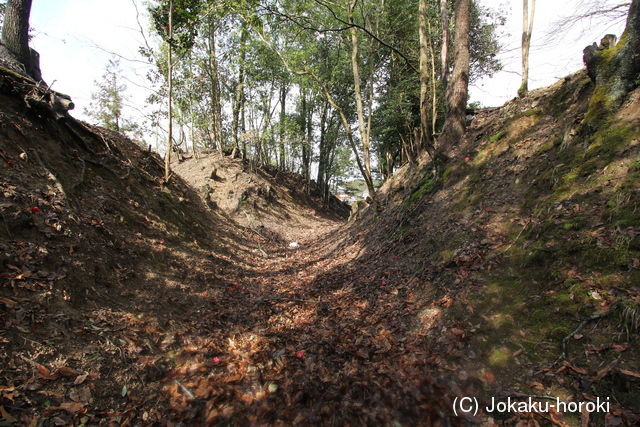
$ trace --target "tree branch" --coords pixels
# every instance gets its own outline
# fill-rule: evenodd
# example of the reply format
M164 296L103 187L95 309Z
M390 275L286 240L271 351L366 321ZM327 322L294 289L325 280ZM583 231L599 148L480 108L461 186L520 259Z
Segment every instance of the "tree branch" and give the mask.
M419 71L408 57L398 49L386 43L364 26L357 24L354 22L350 23L340 18L334 10L327 4L320 0L313 0L319 5L327 9L334 19L338 22L344 25L343 27L323 29L308 25L302 22L302 17L295 17L290 15L273 9L269 7L265 7L264 10L273 15L283 18L304 29L319 33L340 32L355 28L362 31L382 46L392 51L401 57L405 62L414 72L418 73Z

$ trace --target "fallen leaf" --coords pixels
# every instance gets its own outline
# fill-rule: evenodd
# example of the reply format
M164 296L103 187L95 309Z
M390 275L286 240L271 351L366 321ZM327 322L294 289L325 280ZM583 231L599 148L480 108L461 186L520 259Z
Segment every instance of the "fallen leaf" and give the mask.
M39 373L44 376L50 376L51 374L50 372L45 366L41 365L37 365L37 367L36 367Z
M62 368L57 368L54 372L54 374L58 374L65 377L70 377L78 375L77 372L72 369L68 367L60 367Z
M640 374L630 371L622 369L618 370L623 374L629 376L637 378L640 378Z
M10 415L5 409L3 406L0 406L0 414L8 423L12 424L17 421L17 420Z
M74 382L74 385L79 385L83 383L85 381L89 374L88 373L84 373L86 374L78 375Z
M621 352L625 351L630 348L630 345L626 344L621 344L619 345L612 345L611 349L616 352Z
M13 308L18 305L18 303L8 298L6 298L0 297L0 302L4 303L8 308Z
M540 390L542 390L544 389L544 385L542 383L533 381L531 382L526 382L525 384L526 386Z

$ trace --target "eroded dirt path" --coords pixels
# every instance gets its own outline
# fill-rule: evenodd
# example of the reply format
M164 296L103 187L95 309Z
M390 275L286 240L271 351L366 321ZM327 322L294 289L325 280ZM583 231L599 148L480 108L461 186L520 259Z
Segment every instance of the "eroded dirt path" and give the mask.
M417 333L409 319L413 318L417 297L385 277L377 277L376 267L355 275L352 263L363 250L357 242L352 242L338 223L320 220L300 230L299 247L259 245L263 256L255 260L256 268L228 288L206 298L206 303L195 313L194 326L182 340L188 344L175 359L178 365L169 371L168 402L176 417L188 425L291 425L378 425L396 422L413 425L433 425L447 412L450 402L443 388L434 382L434 358L429 350L430 344L424 334Z

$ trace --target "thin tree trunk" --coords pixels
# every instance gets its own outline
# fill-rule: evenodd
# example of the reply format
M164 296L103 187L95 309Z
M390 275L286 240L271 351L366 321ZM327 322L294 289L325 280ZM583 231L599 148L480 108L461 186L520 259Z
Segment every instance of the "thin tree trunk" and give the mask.
M329 150L328 150L327 125L327 120L329 105L326 101L320 114L320 125L319 134L320 132L319 150L318 171L316 180L323 196L323 202L326 202L326 198L328 190L328 182L326 182L326 172L328 165Z
M522 84L518 91L518 97L524 97L528 92L529 68L529 55L532 33L535 10L535 6L536 0L531 0L531 12L529 12L529 7L528 0L523 0L523 23L522 46Z
M238 133L239 129L240 116L241 112L244 108L244 86L245 72L246 50L246 44L248 36L248 32L246 24L243 23L240 44L240 60L238 74L238 81L234 100L232 130L232 141L233 147L232 156L234 158L239 148L239 137ZM244 157L246 157L246 149L243 148Z
M430 23L428 24L429 36L428 41L430 50L431 68L432 97L432 116L431 129L432 135L435 135L437 124L437 97L436 76L435 53L434 54L433 44L431 41L431 27Z
M307 164L305 178L308 185L310 184L311 176L311 160L313 156L313 105L311 101L311 105L308 106L307 117L307 122L306 120L307 130L306 140L307 148L307 156L306 160Z
M286 99L288 91L288 87L287 83L283 83L280 93L280 103L281 107L280 116L279 155L279 167L281 170L285 170L285 140L286 132L285 134L286 108Z
M450 34L449 27L448 4L448 0L440 0L441 12L440 16L442 29L442 46L441 50L442 80L443 88L444 86L445 90L448 84L449 62L448 60L449 54Z
M370 139L368 129L365 124L364 111L362 96L359 67L359 59L357 29L353 26L350 29L352 45L352 53L351 58L354 80L354 86L359 126L362 143L364 168L364 178L371 198L375 201L375 188L372 181L370 154ZM353 13L357 0L354 0L349 9L349 23L352 25L355 23Z
M172 107L173 85L173 64L172 47L171 42L169 42L168 51L168 121L168 136L167 147L165 155L165 183L168 183L171 173L171 168L170 164L171 160L171 155L173 147L173 120L172 113L173 115ZM171 40L173 36L173 0L170 0L169 5L169 40Z
M470 20L470 0L458 0L455 12L455 55L453 72L451 81L447 88L447 117L439 141L441 151L446 154L460 142L466 132L466 109L468 90L470 62L469 36Z
M419 5L419 35L420 51L419 55L420 63L419 67L420 75L420 141L417 145L418 151L426 150L436 165L440 159L440 154L436 151L431 134L429 120L429 102L428 95L429 69L428 50L429 46L427 34L427 6L428 0L420 0ZM414 159L410 155L409 159Z
M305 180L308 181L310 172L310 160L309 147L310 143L307 139L308 104L307 97L307 93L305 89L301 89L301 99L299 120L300 130L301 131L300 135L302 142L302 150L301 154L302 164L302 174Z
M215 147L219 152L223 152L222 133L222 116L220 94L219 69L216 54L216 44L215 33L216 31L214 18L210 18L209 39L208 53L209 59L209 70L211 111L212 117L211 124L213 132L213 142Z

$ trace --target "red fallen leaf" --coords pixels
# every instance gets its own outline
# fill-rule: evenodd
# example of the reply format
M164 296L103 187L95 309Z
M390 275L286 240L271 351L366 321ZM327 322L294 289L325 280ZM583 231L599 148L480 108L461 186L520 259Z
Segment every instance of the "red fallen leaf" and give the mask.
M381 283L382 285L386 285L388 283L386 281L382 281Z
M494 212L492 210L487 208L486 210L485 208L485 211L491 213L489 212Z
M303 351L300 351L296 353L296 357L299 358L303 358L305 354Z
M209 296L208 292L203 292L203 296Z
M470 161L470 157L466 157L465 160L466 161Z
M41 213L41 210L37 207L32 207L31 210L32 212L37 213Z

